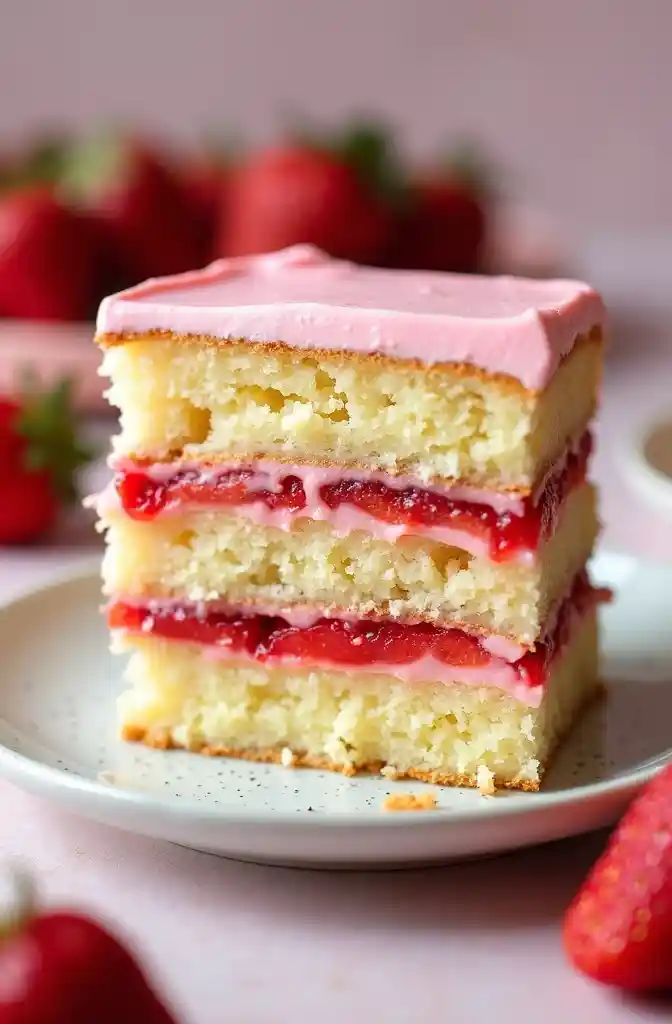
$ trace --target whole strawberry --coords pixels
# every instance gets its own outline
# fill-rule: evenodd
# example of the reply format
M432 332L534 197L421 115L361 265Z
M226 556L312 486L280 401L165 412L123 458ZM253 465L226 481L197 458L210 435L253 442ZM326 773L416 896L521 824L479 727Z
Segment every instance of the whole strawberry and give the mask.
M9 916L0 923L0 1024L123 1024L175 1024L175 1020L151 988L138 963L120 941L95 921L81 914L64 911L41 913L34 908L29 897L22 894Z
M197 218L190 209L178 175L156 149L134 137L113 134L86 140L72 150L62 176L62 191L72 206L86 213L96 225L118 276L117 285L126 284L150 277L174 274L198 267L202 258L201 228Z
M0 192L0 315L39 320L75 321L84 319L92 313L100 276L101 259L95 232L87 219L68 208L58 199L52 186L43 184L24 184L14 177Z
M631 806L612 836L606 850L596 864L567 912L564 923L564 945L570 961L582 972L597 981L631 991L672 990L672 764L658 774Z
M466 149L450 157L442 166L411 180L406 195L406 202L398 218L387 261L390 266L407 269L464 273L473 273L479 269L488 227L488 211L491 192L488 176L479 157Z
M41 538L55 526L62 506L76 499L75 473L88 460L89 454L77 441L71 410L69 382L63 381L51 392L40 394L32 383L21 398L0 397L0 545L22 544Z
M388 168L393 163L388 154L388 144L382 133L366 125L356 125L330 141L300 140L263 150L240 164L230 177L217 246L219 255L236 256L273 251L301 243L313 244L334 257L361 263L375 263L387 246L392 226Z

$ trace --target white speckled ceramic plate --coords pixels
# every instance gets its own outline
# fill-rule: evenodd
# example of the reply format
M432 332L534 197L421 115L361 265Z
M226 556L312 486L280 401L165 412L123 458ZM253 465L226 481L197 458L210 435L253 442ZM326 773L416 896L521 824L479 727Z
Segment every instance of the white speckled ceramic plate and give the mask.
M63 808L107 824L222 855L262 862L310 866L401 866L495 853L587 831L612 822L639 786L665 761L672 742L672 622L670 616L672 569L647 567L626 556L604 555L595 560L595 578L616 588L619 599L604 611L605 677L609 684L609 698L589 712L561 752L540 794L507 793L488 799L471 790L437 789L438 811L384 814L381 803L390 791L423 789L419 783L390 782L380 777L345 778L329 773L206 758L179 752L162 753L120 743L115 732L114 698L119 688L120 659L108 655L106 629L98 614L99 584L95 573L59 581L0 608L0 774Z

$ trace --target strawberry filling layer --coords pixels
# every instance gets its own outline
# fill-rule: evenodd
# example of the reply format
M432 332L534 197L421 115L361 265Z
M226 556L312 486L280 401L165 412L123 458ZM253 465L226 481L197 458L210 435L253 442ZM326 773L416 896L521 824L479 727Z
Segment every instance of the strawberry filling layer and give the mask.
M513 662L486 649L487 639L456 629L425 623L407 624L384 620L347 620L324 617L307 626L292 625L283 617L251 613L226 614L183 604L142 606L120 600L108 608L109 628L133 635L142 635L198 644L210 649L213 656L253 660L261 663L317 665L388 673L410 682L461 682L497 685L530 704L539 704L553 658L566 646L574 623L606 596L592 586L583 573L575 582L572 593L561 605L551 634Z
M521 498L487 494L462 488L439 490L376 475L342 476L343 471L296 467L292 473L281 465L236 465L217 468L189 467L171 471L165 466L131 463L117 469L113 486L125 513L133 519L151 521L162 513L186 507L210 508L233 507L255 521L288 529L292 521L302 516L331 523L337 531L346 533L353 529L368 529L388 541L410 532L457 545L501 563L534 551L554 530L567 494L585 480L592 444L589 432L546 480L537 496Z

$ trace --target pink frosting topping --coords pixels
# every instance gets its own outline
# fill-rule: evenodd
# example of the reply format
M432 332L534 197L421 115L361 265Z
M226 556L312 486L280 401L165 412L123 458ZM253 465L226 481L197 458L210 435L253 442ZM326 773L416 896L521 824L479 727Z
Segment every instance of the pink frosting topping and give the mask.
M282 342L297 348L374 353L431 363L467 363L487 372L510 375L532 390L544 387L580 335L605 322L605 307L599 295L586 284L567 280L537 280L374 269L332 259L311 246L297 246L276 253L218 261L199 271L148 281L104 300L98 313L98 333L141 334L154 330L253 342Z

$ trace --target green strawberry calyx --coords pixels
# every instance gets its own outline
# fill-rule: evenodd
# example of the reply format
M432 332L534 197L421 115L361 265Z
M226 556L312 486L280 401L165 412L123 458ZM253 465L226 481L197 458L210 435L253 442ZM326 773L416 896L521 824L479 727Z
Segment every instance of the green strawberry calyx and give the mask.
M91 460L93 453L78 440L72 408L72 381L64 377L53 389L46 391L40 390L35 374L29 371L24 374L19 401L19 409L15 425L17 432L25 441L24 465L27 471L47 471L51 477L55 493L65 503L71 503L77 499L76 475L78 471Z
M239 163L246 153L246 148L244 140L234 132L222 133L211 131L204 135L196 155L198 161L198 156L222 170L226 170Z
M108 128L80 140L71 148L67 156L62 162L58 184L60 193L66 201L76 206L86 206L99 200L122 178L128 157L127 145L121 133Z
M493 179L493 173L486 160L478 149L472 144L465 143L449 151L439 165L446 177L460 184L475 197L487 198L495 194L496 188Z
M407 196L407 182L396 145L389 129L371 120L361 119L353 122L336 138L334 150L355 172L358 176L372 191L393 206L403 205Z
M295 118L289 132L291 138L294 142L307 148L329 154L349 167L367 190L392 208L399 208L406 203L408 195L408 185L398 150L391 131L386 127L371 118L360 117L353 120L337 132L322 132L303 121Z
M64 137L54 135L41 138L24 152L20 152L0 166L0 192L7 192L34 187L54 187L60 179L70 142Z

